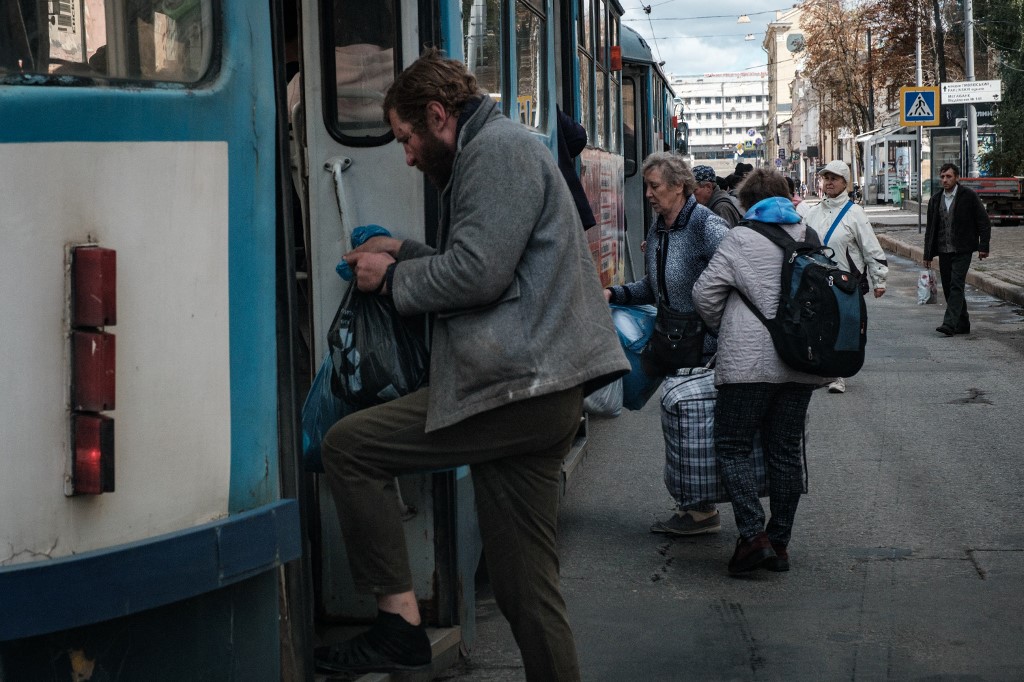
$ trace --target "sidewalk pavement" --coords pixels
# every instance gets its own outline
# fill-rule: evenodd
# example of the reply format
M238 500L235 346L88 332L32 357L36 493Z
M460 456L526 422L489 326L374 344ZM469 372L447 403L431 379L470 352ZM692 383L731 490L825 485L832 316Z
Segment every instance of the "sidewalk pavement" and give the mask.
M1024 307L1024 226L993 226L991 231L990 256L984 260L973 258L967 278L968 283L993 296ZM921 212L919 233L918 207L916 202L906 202L903 209L888 205L868 205L864 207L882 247L888 252L922 263L924 236L927 220L924 206ZM937 273L937 261L933 261L932 268Z

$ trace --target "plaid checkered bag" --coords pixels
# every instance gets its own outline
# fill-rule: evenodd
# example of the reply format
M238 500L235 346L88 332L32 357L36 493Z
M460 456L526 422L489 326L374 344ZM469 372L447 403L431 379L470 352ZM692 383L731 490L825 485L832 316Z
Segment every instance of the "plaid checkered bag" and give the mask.
M661 413L666 455L664 473L664 481L667 489L680 507L704 503L718 503L731 502L720 479L714 444L714 420L717 391L714 384L714 370L701 367L684 369L666 379L661 404ZM768 484L764 455L758 435L754 442L753 458L759 497L768 496Z

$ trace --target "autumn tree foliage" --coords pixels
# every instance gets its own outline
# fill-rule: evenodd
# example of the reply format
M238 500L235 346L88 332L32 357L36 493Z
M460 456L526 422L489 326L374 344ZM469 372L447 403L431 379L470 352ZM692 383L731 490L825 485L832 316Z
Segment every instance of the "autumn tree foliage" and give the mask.
M819 123L824 129L837 130L845 128L860 132L868 129L870 121L868 78L860 57L867 27L863 13L856 9L847 9L837 0L808 0L803 6L804 12L800 20L805 32L806 55L802 74L812 85L819 99Z
M920 34L921 48L922 86L966 80L966 28L961 0L805 0L801 23L805 30L806 50L802 75L810 81L820 100L820 124L831 131L849 130L857 134L894 120L899 113L899 88L917 84L917 41ZM976 80L1001 79L1003 96L995 111L997 145L982 158L992 175L1024 175L1024 31L1024 0L974 0L974 76Z
M821 124L834 129L849 128L856 132L863 132L880 123L885 112L898 112L899 88L917 84L917 41L920 30L922 52L922 85L937 85L944 80L960 80L964 72L963 41L949 35L950 27L956 27L957 0L864 0L858 2L835 0L806 0L802 22L806 32L807 53L804 72L822 98Z
M989 174L996 176L1024 175L1024 34L1021 29L1024 24L1024 0L977 0L974 6L976 48L984 53L984 67L991 72L987 77L1002 79L1002 98L996 109L995 121L997 142L992 150L982 156L982 166L987 166ZM979 60L975 60L976 73Z

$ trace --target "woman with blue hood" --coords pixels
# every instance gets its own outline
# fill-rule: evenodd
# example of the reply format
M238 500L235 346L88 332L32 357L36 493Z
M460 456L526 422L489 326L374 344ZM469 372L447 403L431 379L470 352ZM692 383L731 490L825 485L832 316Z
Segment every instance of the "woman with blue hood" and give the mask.
M742 573L763 567L773 571L789 570L788 546L795 514L803 488L802 463L802 436L811 394L822 378L789 368L776 352L769 332L735 291L739 290L762 312L778 309L781 286L782 250L763 235L740 224L727 233L714 256L693 287L692 296L695 307L711 330L719 331L715 382L718 393L715 414L715 446L721 478L732 504L740 537L728 567L730 573ZM793 206L785 178L777 172L759 168L746 177L737 192L746 220L775 224L795 240L804 241L806 228ZM768 473L771 516L767 523L764 510L759 500L753 464L753 443L756 432L761 436Z

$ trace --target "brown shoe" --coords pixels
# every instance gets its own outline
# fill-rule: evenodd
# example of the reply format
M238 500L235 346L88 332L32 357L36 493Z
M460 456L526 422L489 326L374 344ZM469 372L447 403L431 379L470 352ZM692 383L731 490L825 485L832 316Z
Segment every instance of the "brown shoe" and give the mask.
M766 533L762 531L749 540L745 540L741 537L738 539L736 549L728 565L729 574L737 574L752 571L762 566L767 561L776 557L776 553L773 549Z
M788 558L788 553L786 545L771 542L771 546L775 553L775 558L767 560L763 565L764 568L773 572L785 572L790 570L790 566Z

